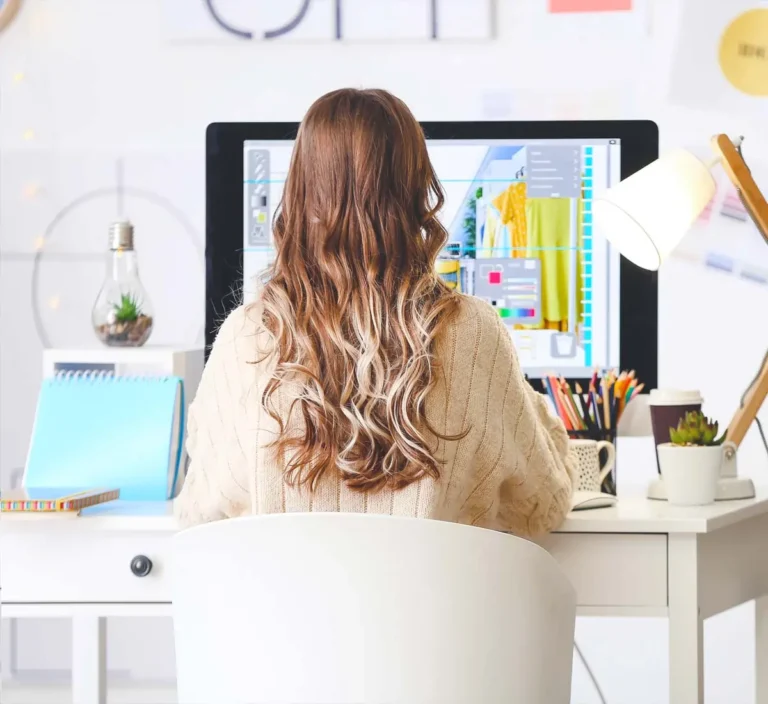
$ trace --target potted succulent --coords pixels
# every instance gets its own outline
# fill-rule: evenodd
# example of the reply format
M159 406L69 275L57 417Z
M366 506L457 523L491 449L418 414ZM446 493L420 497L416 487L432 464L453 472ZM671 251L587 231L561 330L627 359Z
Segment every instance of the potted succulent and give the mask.
M718 423L710 420L699 411L687 412L676 428L670 428L670 442L658 446L659 463L669 503L684 506L694 506L714 503L724 455L723 436L718 437Z
M110 346L141 346L146 342L152 330L153 318L145 313L141 302L137 295L122 293L117 303L109 303L104 322L95 324L97 334L104 343Z

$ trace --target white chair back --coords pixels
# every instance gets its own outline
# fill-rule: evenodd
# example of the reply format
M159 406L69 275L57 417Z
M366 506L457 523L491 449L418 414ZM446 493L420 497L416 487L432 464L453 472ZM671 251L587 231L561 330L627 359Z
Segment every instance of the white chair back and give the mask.
M649 401L650 396L647 394L642 394L637 396L628 403L619 421L616 431L619 437L652 437L653 433L651 421Z
M384 704L509 704L569 704L575 617L575 592L552 556L533 543L498 532L439 521L355 514L318 513L257 516L213 523L182 532L174 538L173 599L179 704Z

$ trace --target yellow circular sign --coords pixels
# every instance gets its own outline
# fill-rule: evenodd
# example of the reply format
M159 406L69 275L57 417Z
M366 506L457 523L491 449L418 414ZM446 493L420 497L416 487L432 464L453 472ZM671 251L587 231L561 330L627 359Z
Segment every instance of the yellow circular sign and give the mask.
M749 10L736 18L725 31L722 37L719 50L719 60L722 71L729 82L740 91L753 96L768 96L768 8Z

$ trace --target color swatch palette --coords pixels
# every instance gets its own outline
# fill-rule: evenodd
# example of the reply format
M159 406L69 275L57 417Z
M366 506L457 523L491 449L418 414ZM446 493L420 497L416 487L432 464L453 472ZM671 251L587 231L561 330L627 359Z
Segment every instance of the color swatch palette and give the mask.
M496 310L501 318L521 320L528 320L536 318L536 310L533 308L497 308Z

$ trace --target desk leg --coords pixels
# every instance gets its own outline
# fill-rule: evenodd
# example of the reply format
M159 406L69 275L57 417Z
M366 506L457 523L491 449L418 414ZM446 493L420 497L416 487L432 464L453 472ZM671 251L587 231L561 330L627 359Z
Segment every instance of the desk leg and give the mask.
M756 678L756 704L768 704L768 596L764 596L755 600L755 624L756 646L755 674Z
M0 678L4 681L9 681L15 676L17 668L16 663L17 619L4 619L0 621Z
M698 553L697 536L688 534L669 534L669 655L670 703L679 704L704 704L703 653L703 622L700 615L698 587Z
M76 616L72 618L73 638L72 685L73 704L106 704L106 618L94 616Z

